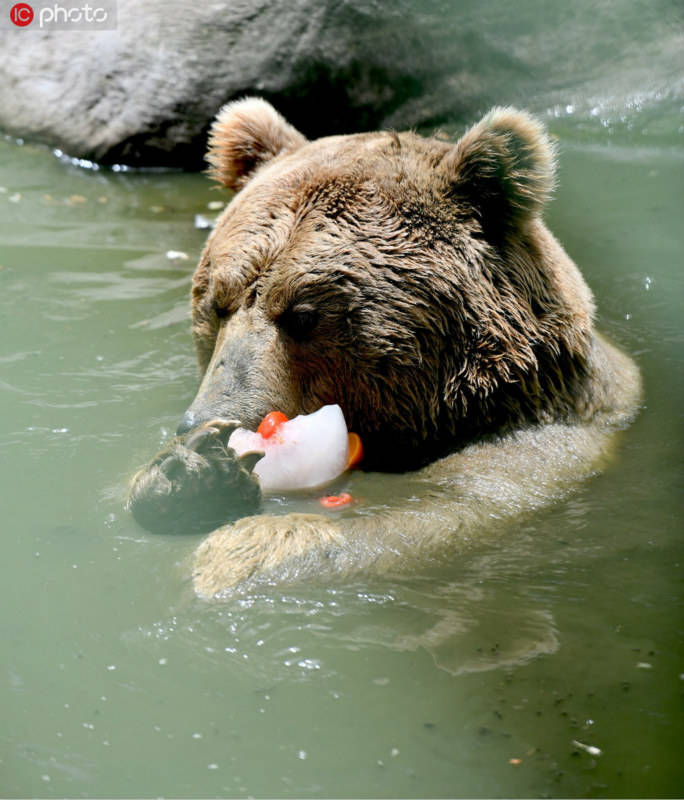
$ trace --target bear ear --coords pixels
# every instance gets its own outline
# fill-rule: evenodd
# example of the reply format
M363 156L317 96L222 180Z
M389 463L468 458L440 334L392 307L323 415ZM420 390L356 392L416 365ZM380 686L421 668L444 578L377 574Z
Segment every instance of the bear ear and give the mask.
M460 199L464 199L475 207L484 226L492 232L520 222L533 215L539 214L552 193L555 183L555 148L543 125L528 114L512 108L494 108L485 118L466 132L442 163L447 170L451 194Z
M232 191L240 189L258 167L281 153L294 151L306 143L307 139L293 127L265 100L258 98L246 98L226 104L218 113L210 131L209 146L206 159L209 164L209 175Z

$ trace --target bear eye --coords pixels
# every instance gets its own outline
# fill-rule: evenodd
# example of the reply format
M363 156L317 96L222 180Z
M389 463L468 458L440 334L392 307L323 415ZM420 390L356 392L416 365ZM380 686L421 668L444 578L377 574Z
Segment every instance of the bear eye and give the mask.
M300 342L306 339L316 326L319 320L319 314L317 310L309 305L295 305L288 309L280 315L277 321L278 325L295 341Z
M216 317L220 320L224 319L230 316L230 311L227 307L223 305L219 305L218 303L214 303L212 307L214 313Z

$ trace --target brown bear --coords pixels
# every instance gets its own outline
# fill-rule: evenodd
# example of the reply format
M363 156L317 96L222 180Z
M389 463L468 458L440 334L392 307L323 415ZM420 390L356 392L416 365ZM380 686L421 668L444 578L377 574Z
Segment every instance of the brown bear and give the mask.
M578 269L541 220L542 211L554 186L554 146L541 124L522 111L497 107L454 143L410 133L383 132L329 137L309 142L265 101L251 98L226 105L213 124L208 159L213 177L236 193L209 238L194 276L192 294L193 331L202 377L200 388L171 445L134 477L129 504L138 522L153 530L214 531L195 553L194 586L199 595L211 596L248 578L284 578L319 570L396 569L427 555L444 557L500 520L545 505L594 470L637 408L641 383L635 364L593 330L594 300ZM350 428L362 436L365 471L412 472L411 490L391 505L370 503L342 514L251 515L262 501L251 454L239 460L225 442L238 423L253 430L266 413L277 409L290 417L339 403Z

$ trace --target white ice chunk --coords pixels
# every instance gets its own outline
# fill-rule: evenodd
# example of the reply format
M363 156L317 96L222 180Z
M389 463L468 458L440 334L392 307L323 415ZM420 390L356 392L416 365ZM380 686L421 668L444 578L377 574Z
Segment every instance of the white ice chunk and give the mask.
M327 484L345 471L349 457L348 433L342 410L338 405L328 405L309 415L300 415L280 425L271 437L265 439L258 433L241 428L234 430L227 444L240 455L253 451L262 451L266 454L257 464L254 469L263 491L270 492L314 488Z

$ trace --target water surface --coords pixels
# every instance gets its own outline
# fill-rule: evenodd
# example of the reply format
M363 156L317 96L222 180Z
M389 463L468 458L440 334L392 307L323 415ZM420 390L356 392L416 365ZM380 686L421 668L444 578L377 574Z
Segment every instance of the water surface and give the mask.
M684 649L682 645L682 476L684 168L679 105L654 99L646 109L630 109L636 128L603 126L592 113L550 107L546 116L561 149L560 187L548 213L549 224L584 272L598 299L601 328L636 358L644 374L645 407L607 470L550 510L509 526L503 539L484 541L469 554L411 576L270 587L214 605L192 597L186 563L199 538L153 536L138 528L123 509L126 478L166 440L196 389L196 371L188 329L187 300L192 269L206 234L193 228L194 216L220 197L201 175L116 173L82 169L42 148L0 141L0 480L3 514L0 704L0 790L4 796L374 796L565 796L680 796ZM188 253L188 260L168 259L170 250Z

